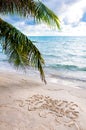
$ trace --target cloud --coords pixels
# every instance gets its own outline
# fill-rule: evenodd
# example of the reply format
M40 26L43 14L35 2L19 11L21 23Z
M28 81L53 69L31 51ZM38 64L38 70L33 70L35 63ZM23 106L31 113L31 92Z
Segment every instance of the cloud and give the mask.
M43 24L30 25L26 24L23 20L22 22L17 22L13 25L15 26L25 34L25 35L30 36L38 36L36 35L41 36L46 35L44 36L48 35L52 35L53 33L52 34L53 29L52 31L47 25ZM54 32L54 33L55 33L56 32Z
M61 29L62 27L61 31L50 29L47 25L43 24L35 24L34 20L32 18L26 19L21 18L17 16L3 16L4 19L10 23L11 23L25 34L30 36L31 35L58 35L62 36L61 35L65 36L70 35L78 36L79 34L79 36L86 35L86 0L60 0L62 1L58 0L53 0L49 1L43 0L44 3L50 8L59 16L61 23Z
M56 0L51 0L51 2L47 1L44 3L48 6L59 16L61 23L61 32L56 33L59 35L68 35L66 36L71 35L77 36L80 35L78 36L86 35L86 22L85 24L86 20L86 0L60 0L62 1ZM53 6L52 4L53 2Z
M58 15L60 15L66 11L70 6L80 0L55 0L47 1L45 0L43 1L44 3L45 4L51 9Z
M86 36L86 22L79 22L78 26L72 27L72 25L71 24L67 25L64 25L63 23L61 35L64 36Z
M81 20L83 16L86 11L86 1L84 0L80 1L82 0L79 1L75 3L70 6L69 7L65 12L66 13L61 14L61 18L65 25L66 24L78 24Z
M52 29L47 25L42 23L38 24L36 24L32 18L29 18L29 20L27 19L21 18L17 16L13 16L15 17L9 15L7 16L3 15L5 16L2 16L3 19L11 24L23 33L28 36L39 36L37 35L41 36L45 35L46 36L53 35L57 35L57 30L55 31L56 30L52 28Z

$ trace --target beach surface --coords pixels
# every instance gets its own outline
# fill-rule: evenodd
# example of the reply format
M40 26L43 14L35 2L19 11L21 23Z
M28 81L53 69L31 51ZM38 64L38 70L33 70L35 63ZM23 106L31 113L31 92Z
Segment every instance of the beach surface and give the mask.
M40 77L34 75L30 76L23 74L17 72L11 71L0 70L0 130L86 130L86 89L77 87L76 84L75 84L67 82L63 82L65 81L58 79L56 83L52 78L53 77L46 77L47 82L46 86L40 79Z

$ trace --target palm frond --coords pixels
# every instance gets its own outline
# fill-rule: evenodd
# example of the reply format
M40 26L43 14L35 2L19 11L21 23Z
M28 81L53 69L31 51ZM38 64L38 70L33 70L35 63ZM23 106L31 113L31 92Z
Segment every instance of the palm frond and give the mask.
M9 58L9 62L14 64L15 66L20 67L18 66L22 67L27 68L25 67L31 66L37 68L38 68L39 71L42 79L46 84L45 77L42 65L44 64L44 61L39 51L32 42L32 41L27 38L29 37L27 37L18 30L16 29L11 25L1 19L0 20L0 40L2 40L1 45L2 43L2 47L5 52Z
M49 25L56 25L60 30L60 22L59 18L55 15L55 13L45 6L41 1L37 0L0 0L0 13L5 14L12 14L17 13L18 15L28 17L29 15L33 16L36 20L36 21L41 22L41 21L47 23Z
M59 30L60 28L60 21L58 17L57 17L53 11L52 11L41 2L40 1L36 1L35 4L36 5L35 9L35 13L36 19L39 21L37 22L43 21L49 25L55 26L55 24L58 28Z

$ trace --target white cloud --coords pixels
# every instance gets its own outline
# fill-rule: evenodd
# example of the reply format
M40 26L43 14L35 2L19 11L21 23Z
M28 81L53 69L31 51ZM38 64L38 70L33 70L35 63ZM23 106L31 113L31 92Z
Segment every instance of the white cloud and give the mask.
M54 0L48 1L44 0L44 4L45 4L50 8L58 15L60 15L68 10L68 8L72 7L70 6L76 3L77 1L81 1L79 0ZM52 3L53 3L53 4L52 5Z
M86 13L86 0L60 0L62 1L56 0L51 0L51 2L46 1L46 5L48 5L58 16L59 14L59 16L61 23L61 27L62 29L60 33L57 34L60 35L72 35L76 36L80 35L83 36L81 35L86 35L86 23L80 20L83 18L84 13ZM53 6L52 4L53 2Z
M61 13L61 17L62 21L66 22L66 24L75 24L79 23L81 19L83 16L83 15L86 11L86 1L85 0L81 0L76 3L72 5L62 14Z
M63 26L62 30L61 35L66 36L86 36L86 23L85 22L81 22L77 25L79 26L72 27L72 25L71 24L67 25L63 25L62 28Z
M83 16L86 11L86 0L60 0L62 1L56 0L51 0L51 2L47 2L46 0L47 7L48 5L55 13L59 14L59 15L61 22L61 28L62 28L60 32L57 30L53 30L47 27L46 25L42 24L37 25L33 26L32 25L28 26L29 25L24 25L24 28L22 30L25 34L30 35L67 35L65 36L69 35L80 36L86 35L86 23L82 21L81 20Z
M34 26L35 25L27 25L23 22L18 22L14 24L15 26L25 34L28 36L44 36L42 35L46 36L50 36L48 35L53 36L53 35L60 36L72 36L70 35L77 36L85 36L86 28L86 23L85 22L81 22L77 25L79 26L72 27L72 25L71 24L67 25L64 25L63 23L61 31L56 30L52 29L50 29L47 25L43 24L39 24Z
M24 20L23 22L17 22L13 25L17 27L17 29L18 29L24 33L25 35L30 36L37 36L37 35L41 36L46 35L44 36L52 35L56 35L57 34L57 30L56 32L55 30L50 28L46 25L45 24L41 24L31 25L25 24Z
M82 21L81 20L84 14L85 12L86 14L86 0L60 0L62 1L56 0L52 0L50 1L45 1L46 5L52 9L53 9L54 12L58 15L59 15L59 16L61 23L61 28L62 28L60 32L57 30L50 29L47 25L42 24L32 25L28 25L28 24L24 19L17 21L16 22L14 18L12 21L11 17L4 17L5 19L11 23L25 34L30 36L33 35L31 36L40 35L59 35L63 36L67 35L66 36L70 35L77 36L79 35L80 36L86 35L86 23Z

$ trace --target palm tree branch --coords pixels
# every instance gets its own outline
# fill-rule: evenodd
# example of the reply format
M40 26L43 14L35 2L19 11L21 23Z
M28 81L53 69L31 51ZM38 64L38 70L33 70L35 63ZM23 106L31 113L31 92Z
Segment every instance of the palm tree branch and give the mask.
M55 15L55 13L45 6L41 1L37 0L0 0L0 12L3 14L14 14L16 13L21 16L26 17L30 16L30 15L34 17L36 20L36 21L41 22L41 21L47 23L49 25L56 25L56 28L57 26L60 30L60 22L59 18Z
M1 44L4 51L7 55L9 59L9 62L16 66L17 67L21 67L28 68L26 67L31 66L37 68L38 68L38 69L40 73L40 75L43 81L46 82L45 79L45 77L43 69L44 61L39 51L32 42L33 41L29 40L27 36L26 36L14 27L6 22L4 20L0 19L0 40L2 40Z

